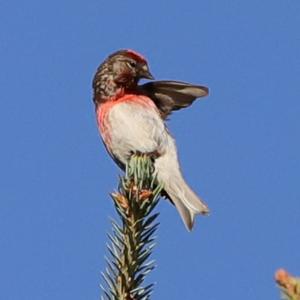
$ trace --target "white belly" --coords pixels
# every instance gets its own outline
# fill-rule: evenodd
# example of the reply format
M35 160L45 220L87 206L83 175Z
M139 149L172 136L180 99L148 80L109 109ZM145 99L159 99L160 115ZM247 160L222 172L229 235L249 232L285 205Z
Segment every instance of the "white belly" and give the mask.
M168 144L168 133L165 127L164 123L156 109L153 107L146 107L139 103L129 102L122 102L113 106L109 112L108 119L110 130L110 149L113 155L123 163L127 161L130 155L135 152L147 153L156 152L163 154Z

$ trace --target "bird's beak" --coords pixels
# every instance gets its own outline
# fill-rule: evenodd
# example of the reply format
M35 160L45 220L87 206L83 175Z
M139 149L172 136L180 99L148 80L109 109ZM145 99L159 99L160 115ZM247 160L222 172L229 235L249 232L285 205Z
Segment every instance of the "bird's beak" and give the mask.
M141 78L145 78L147 79L154 80L154 76L151 73L147 65L145 65L140 69L140 73L139 74Z

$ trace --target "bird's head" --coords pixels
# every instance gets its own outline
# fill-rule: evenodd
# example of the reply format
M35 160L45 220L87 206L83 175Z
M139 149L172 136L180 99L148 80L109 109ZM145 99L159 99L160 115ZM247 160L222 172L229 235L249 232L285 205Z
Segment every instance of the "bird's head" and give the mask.
M114 78L113 78L116 83L124 84L129 83L133 81L137 82L139 80L143 78L150 79L154 79L151 73L150 73L148 65L146 60L143 56L136 52L132 50L120 50L110 55L106 60L106 62Z
M154 79L150 71L146 60L143 56L136 52L132 50L120 50L107 57L107 58L99 67L97 71L93 81L94 95L94 100L100 102L106 101L105 99L113 96L120 90L134 90L137 86L138 81L143 78L150 79Z

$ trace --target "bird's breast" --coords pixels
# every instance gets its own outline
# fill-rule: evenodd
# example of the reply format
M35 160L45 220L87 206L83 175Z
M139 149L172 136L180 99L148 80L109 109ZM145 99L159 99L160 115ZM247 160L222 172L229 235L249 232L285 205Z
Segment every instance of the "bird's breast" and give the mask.
M117 99L112 101L108 101L98 106L97 111L96 109L98 127L101 135L105 143L108 145L110 144L113 132L113 127L119 127L126 122L127 126L135 123L139 123L139 118L143 116L154 116L155 119L160 118L160 116L156 106L151 99L142 95L128 94Z

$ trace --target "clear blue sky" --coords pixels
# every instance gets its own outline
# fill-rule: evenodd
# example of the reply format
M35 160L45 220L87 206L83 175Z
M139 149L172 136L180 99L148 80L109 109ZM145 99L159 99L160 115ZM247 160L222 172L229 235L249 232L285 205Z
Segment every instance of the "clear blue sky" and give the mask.
M211 93L209 97L172 116L169 126L177 141L183 171L188 182L208 203L211 209L211 217L197 219L196 229L190 234L186 231L175 209L163 200L159 206L161 225L158 234L158 244L154 253L158 266L149 279L157 282L153 299L244 299L280 299L273 280L273 272L280 267L286 267L290 272L300 275L300 137L300 2L288 0L223 1L219 0L161 1L1 1L0 6L0 83L1 93L0 110L1 118L0 177L0 298L8 300L66 300L99 300L100 271L105 267L104 260L106 233L110 228L109 216L114 216L113 205L108 195L117 185L119 171L107 155L97 132L91 95L91 80L97 66L110 53L121 48L132 48L146 55L155 78L184 80L209 86Z

